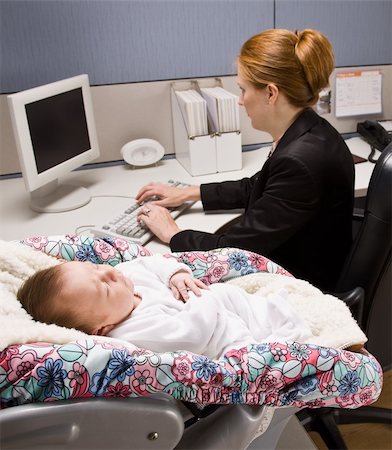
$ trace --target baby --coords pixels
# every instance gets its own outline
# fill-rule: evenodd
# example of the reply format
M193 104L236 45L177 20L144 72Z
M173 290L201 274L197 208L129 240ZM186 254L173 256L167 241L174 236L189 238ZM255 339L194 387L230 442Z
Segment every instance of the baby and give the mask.
M189 267L171 258L155 255L119 264L115 267L75 261L62 264L36 273L25 282L18 291L18 299L35 320L78 329L92 335L104 335L127 341L137 346L157 352L184 350L206 355L211 358L218 358L228 350L254 343L277 341L294 341L305 342L312 335L308 326L287 302L284 292L265 298L247 293L237 286L219 283L207 287L203 282L193 277Z

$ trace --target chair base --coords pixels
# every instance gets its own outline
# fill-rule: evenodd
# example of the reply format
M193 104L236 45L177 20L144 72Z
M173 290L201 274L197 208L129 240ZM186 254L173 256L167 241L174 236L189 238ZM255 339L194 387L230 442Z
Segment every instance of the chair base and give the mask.
M347 446L337 425L363 423L379 423L392 424L392 409L368 406L354 410L344 409L324 408L317 410L306 409L299 411L296 415L307 432L313 431L318 433L330 450L346 450Z
M382 423L392 425L392 410L387 408L376 407L370 406L366 406L355 410L349 410L347 409L337 410L333 412L335 419L335 421L339 424L370 423Z
M301 423L307 432L314 431L318 433L330 450L347 450L348 448L346 445L335 420L333 412L330 408L324 408L317 410L310 410L306 409L301 411L296 414Z

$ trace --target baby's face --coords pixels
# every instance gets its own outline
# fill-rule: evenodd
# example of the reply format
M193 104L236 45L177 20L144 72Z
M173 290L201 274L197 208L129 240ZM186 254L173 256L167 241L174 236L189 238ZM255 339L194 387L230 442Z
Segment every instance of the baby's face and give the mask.
M91 334L107 334L114 326L129 316L140 300L134 293L134 283L110 265L98 265L87 262L71 261L58 267L61 271L61 288L56 307L63 308L86 317L93 331Z

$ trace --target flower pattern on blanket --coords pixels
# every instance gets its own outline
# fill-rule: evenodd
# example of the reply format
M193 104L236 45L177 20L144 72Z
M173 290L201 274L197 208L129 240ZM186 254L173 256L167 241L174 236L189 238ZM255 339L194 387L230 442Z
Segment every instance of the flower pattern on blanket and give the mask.
M159 354L130 345L121 347L90 339L62 345L41 343L28 345L11 346L2 353L0 361L0 383L2 408L25 403L92 397L133 397L165 392L178 399L201 404L251 404L255 405L311 407L334 406L349 408L357 408L374 402L380 393L382 376L379 365L370 354L356 354L342 350L292 343L275 343L252 345L228 352L220 361L187 352L168 352Z
M77 398L104 397L136 397L164 391L179 400L203 404L213 403L222 404L241 403L276 406L320 407L327 406L355 408L372 403L379 397L382 385L382 369L374 357L366 352L354 353L345 350L295 343L263 343L229 351L219 360L212 360L204 356L182 351L161 353L156 353L127 344L90 338L62 344L39 343L10 345L0 353L0 386L1 408L27 403ZM150 255L148 249L123 240L94 238L70 234L65 236L39 236L26 239L22 243L50 255L67 260L77 260L114 265L138 257ZM291 277L287 271L267 258L244 250L226 248L203 252L170 253L164 256L175 258L191 267L194 275L209 284L256 272L277 273Z
M69 261L75 260L92 262L96 264L109 264L114 266L123 261L129 261L137 257L150 256L151 252L146 248L132 242L108 237L102 238L93 238L89 236L69 234L64 236L37 236L25 239L23 243L52 256ZM170 253L163 255L169 258L174 258L190 267L194 276L209 284L253 273L262 272L292 276L284 268L267 258L252 252L233 248L224 248L201 252L184 252Z
M77 260L80 261L89 261L98 264L109 264L114 266L123 261L131 260L137 257L152 255L146 248L130 242L119 239L97 239L87 236L72 234L68 234L64 236L36 236L28 238L20 242L55 257L69 261Z

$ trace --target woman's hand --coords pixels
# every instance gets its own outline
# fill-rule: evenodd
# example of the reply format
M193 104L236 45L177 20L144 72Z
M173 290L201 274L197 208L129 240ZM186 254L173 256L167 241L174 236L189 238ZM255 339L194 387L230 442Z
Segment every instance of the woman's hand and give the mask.
M181 300L185 303L189 298L189 291L193 292L196 296L201 296L201 292L200 289L208 289L208 286L204 284L201 280L194 278L192 275L185 271L180 270L171 277L169 282L169 286L173 293L176 299Z
M166 184L151 182L140 189L136 196L136 201L141 204L148 199L154 198L158 199L150 202L149 203L165 207L176 207L181 205L187 201L195 201L200 200L200 186L174 187Z
M138 221L143 221L153 234L155 234L161 241L165 243L169 243L172 237L176 234L181 231L181 230L176 223L166 208L159 206L155 203L150 202L142 207L140 212L137 218Z

